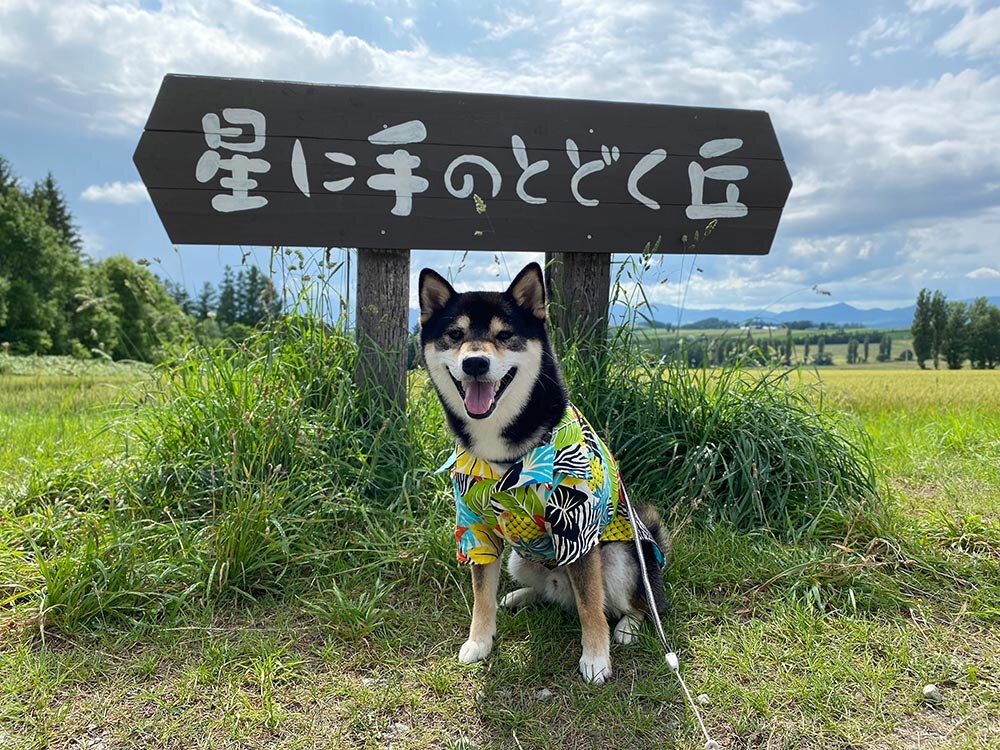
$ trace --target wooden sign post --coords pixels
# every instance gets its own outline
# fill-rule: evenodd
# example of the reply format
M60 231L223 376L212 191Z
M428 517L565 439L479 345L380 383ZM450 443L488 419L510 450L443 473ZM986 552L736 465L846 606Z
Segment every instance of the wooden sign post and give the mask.
M712 241L700 243L698 253L767 254L792 183L766 112L263 81L168 75L164 80L133 159L170 238L174 243L379 248L359 251L358 333L363 346L387 346L405 333L409 273L401 270L411 248L565 253L553 277L573 317L606 316L609 254L637 252L661 238L661 252L682 251L681 237L711 227ZM405 371L389 365L362 381L402 394ZM574 253L596 254L586 262Z

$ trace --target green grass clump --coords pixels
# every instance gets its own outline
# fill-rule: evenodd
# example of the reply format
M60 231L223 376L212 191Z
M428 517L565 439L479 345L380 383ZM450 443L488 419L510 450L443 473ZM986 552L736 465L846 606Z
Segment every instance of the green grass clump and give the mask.
M652 359L627 328L618 328L607 347L571 348L562 361L573 399L613 448L634 497L667 509L688 510L710 521L723 521L745 531L765 529L782 537L799 538L813 533L841 535L877 502L878 488L868 435L849 419L816 399L817 389L799 383L793 371L744 368L738 363L717 369L693 369L671 360Z

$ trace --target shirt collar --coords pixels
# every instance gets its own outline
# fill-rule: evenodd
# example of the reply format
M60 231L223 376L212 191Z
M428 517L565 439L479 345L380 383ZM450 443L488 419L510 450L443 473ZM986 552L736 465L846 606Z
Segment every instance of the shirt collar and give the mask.
M530 484L552 484L557 474L590 480L589 453L585 440L580 418L574 407L570 405L546 442L529 451L518 461L502 472L489 462L475 457L461 446L457 447L435 473L441 473L449 469L455 474L463 474L477 478L497 480L496 491L505 491Z

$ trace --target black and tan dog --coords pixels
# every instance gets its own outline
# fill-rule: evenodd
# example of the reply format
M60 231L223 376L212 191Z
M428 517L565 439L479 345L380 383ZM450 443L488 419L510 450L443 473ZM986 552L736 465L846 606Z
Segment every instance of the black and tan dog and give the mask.
M631 643L647 608L636 549L625 506L625 489L610 451L571 402L545 331L546 299L541 268L534 262L521 271L505 292L456 292L444 278L428 268L421 271L419 289L422 350L427 369L458 442L447 465L454 479L458 560L472 565L474 604L469 638L459 651L459 659L468 664L489 656L495 631L500 558L505 546L512 547L507 569L523 587L505 596L502 605L513 608L544 598L578 611L582 627L582 655L578 666L585 680L599 684L611 677L607 614L617 618L614 633L617 643ZM658 513L650 506L637 508L639 539L658 607L664 599L660 571L667 550Z

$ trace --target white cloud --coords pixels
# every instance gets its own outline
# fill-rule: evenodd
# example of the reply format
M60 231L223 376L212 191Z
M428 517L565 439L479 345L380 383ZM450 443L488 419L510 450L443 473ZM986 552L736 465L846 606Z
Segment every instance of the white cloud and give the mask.
M911 49L922 37L922 24L907 16L902 15L891 17L878 15L870 25L850 38L847 43L860 51L850 58L856 65L860 62L863 52L877 58Z
M770 110L796 184L786 209L785 228L800 234L815 234L836 226L864 232L930 219L972 213L995 202L983 186L1000 174L1000 151L994 146L1000 114L1000 76L988 77L972 69L918 86L874 89L864 94L837 93L824 97L814 96L777 99L763 105Z
M947 54L953 54L961 52L973 57L984 56L997 56L1000 52L1000 7L994 7L982 13L970 11L953 27L935 42L935 48Z
M938 10L949 10L955 8L962 8L967 9L975 6L976 0L909 0L907 4L910 9L915 12L921 13Z
M973 270L965 274L967 278L984 280L987 279L1000 279L1000 270L993 268L984 266Z
M81 200L92 202L118 204L129 204L145 202L149 200L148 192L141 181L124 183L119 181L109 183L89 186L81 193Z
M764 24L768 24L785 15L803 12L808 9L808 5L800 0L743 0L743 12L756 21Z

